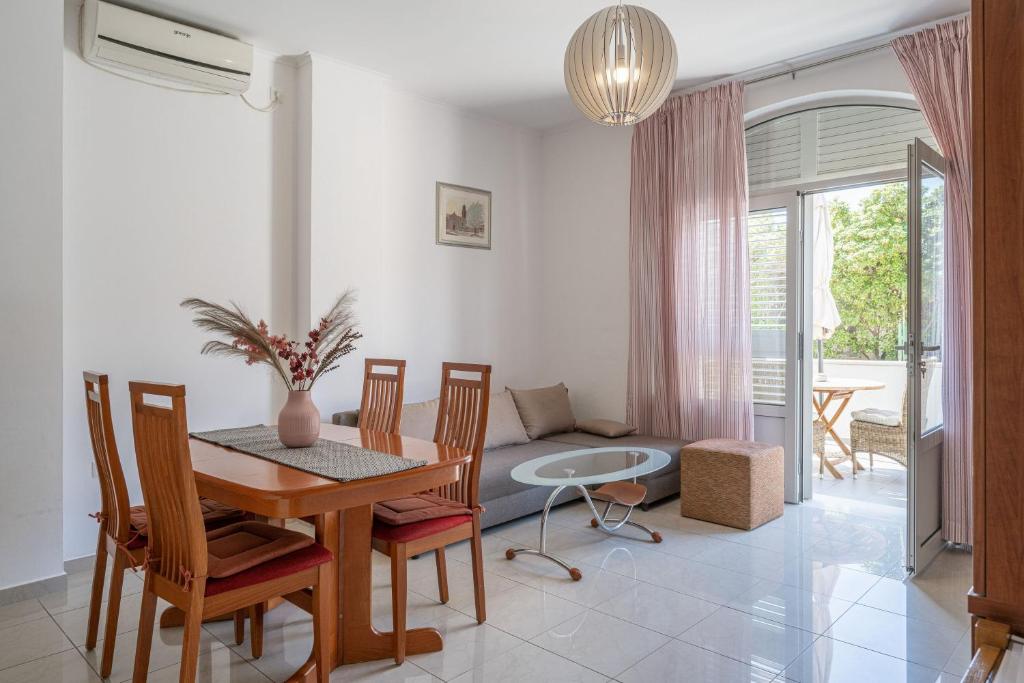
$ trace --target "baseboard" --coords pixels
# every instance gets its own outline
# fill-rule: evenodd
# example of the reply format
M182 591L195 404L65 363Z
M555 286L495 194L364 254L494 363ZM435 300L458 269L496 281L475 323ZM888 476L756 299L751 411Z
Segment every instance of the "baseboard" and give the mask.
M67 574L62 574L57 576L51 577L4 589L0 589L0 606L7 605L39 597L48 593L66 590L67 582Z
M92 554L64 561L64 572L68 575L90 570L93 568L95 561L95 555Z
M0 606L7 605L39 597L48 593L66 590L68 575L91 570L95 561L95 554L64 561L64 574L0 590Z

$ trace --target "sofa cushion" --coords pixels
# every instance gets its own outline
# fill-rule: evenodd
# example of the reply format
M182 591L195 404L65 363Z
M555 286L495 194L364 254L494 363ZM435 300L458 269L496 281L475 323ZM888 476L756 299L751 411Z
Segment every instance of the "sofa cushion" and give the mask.
M536 389L522 390L510 389L521 420L530 439L538 439L550 434L569 431L575 428L575 418L572 412L567 389L564 384L560 383L558 385Z
M519 445L509 446L488 451L483 454L480 477L480 499L484 504L488 501L533 487L529 484L523 484L512 479L510 473L513 468L521 463L531 459L572 449L564 444L541 440Z
M522 422L510 391L506 391L492 394L490 398L484 448L487 450L501 447L528 443L530 439Z
M638 477L639 482L671 472L678 473L680 449L692 441L635 434L614 438L609 438L583 432L569 432L567 433L549 435L542 440L553 444L562 444L562 450L610 447L632 447L650 448L663 451L670 456L670 463L660 470L644 476Z
M615 438L631 434L637 431L637 428L624 423L608 419L591 419L582 421L576 422L576 429L580 431L604 437Z
M439 398L427 401L403 405L399 433L403 435L428 441L433 441L436 427L437 415L439 404Z

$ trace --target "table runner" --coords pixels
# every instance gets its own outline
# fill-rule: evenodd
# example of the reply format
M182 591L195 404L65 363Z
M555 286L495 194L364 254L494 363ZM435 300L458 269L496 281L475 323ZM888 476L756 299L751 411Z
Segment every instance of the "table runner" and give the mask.
M340 442L323 439L318 439L313 446L306 448L287 448L279 441L277 427L261 425L190 433L192 437L292 467L309 473L343 482L391 474L426 465L426 460L413 460Z

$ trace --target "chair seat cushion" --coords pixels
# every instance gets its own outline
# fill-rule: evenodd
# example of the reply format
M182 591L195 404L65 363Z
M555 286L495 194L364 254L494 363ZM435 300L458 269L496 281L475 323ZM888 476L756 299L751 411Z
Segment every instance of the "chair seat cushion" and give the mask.
M424 521L430 519L472 514L470 509L460 503L429 493L422 493L411 496L382 502L374 505L374 520L396 526Z
M865 422L884 426L897 427L901 426L901 416L898 412L871 408L854 411L851 414L852 419L856 421Z
M208 530L229 524L243 519L245 514L242 510L224 504L212 499L200 497L199 501L205 525ZM140 505L131 507L129 511L130 524L136 535L144 537L147 535L148 517L144 506ZM144 539L142 545L146 545Z
M321 545L314 543L303 548L260 564L225 578L208 578L204 593L208 597L254 585L293 574L329 562L333 559L332 553Z
M469 515L458 515L431 519L418 522L400 525L392 525L381 522L375 521L372 533L374 538L389 542L408 542L436 534L458 526L471 523L473 518Z
M310 536L294 531L255 521L244 521L211 531L207 533L208 565L208 576L212 578L226 578L314 544L314 541Z
M648 490L644 485L626 481L618 481L605 484L591 493L591 497L595 499L627 506L634 506L642 503Z

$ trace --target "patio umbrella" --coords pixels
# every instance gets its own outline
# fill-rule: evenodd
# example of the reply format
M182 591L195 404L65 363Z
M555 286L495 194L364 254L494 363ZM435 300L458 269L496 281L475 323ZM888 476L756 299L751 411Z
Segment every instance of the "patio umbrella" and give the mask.
M833 270L834 246L827 200L823 193L813 195L812 199L813 251L812 262L813 268L812 317L813 339L818 342L818 379L825 379L823 361L823 340L830 338L841 322L840 315L830 288L830 283Z

